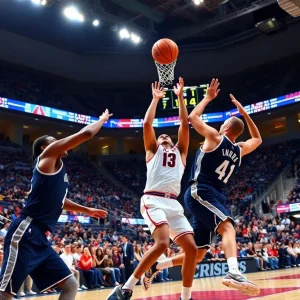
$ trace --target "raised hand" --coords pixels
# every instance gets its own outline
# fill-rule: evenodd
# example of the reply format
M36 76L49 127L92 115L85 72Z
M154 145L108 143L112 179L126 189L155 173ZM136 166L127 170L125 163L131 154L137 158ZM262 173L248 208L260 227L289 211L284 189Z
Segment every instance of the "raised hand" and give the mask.
M108 109L106 109L105 112L103 112L100 118L106 121L108 121L108 120L113 114L112 113L110 114Z
M159 99L163 98L164 94L164 88L160 86L160 83L159 82L155 82L154 85L152 82L152 94L154 99L157 100L161 100Z
M205 98L209 100L210 101L214 99L218 96L220 90L219 88L220 82L219 84L218 79L215 79L213 78L210 85L207 85L207 89Z
M231 97L232 102L237 108L240 114L242 115L247 114L247 113L241 103L237 100L236 99L231 93L230 95L230 99Z
M179 97L180 95L183 96L184 82L183 78L181 76L179 79L179 84L178 82L176 86L173 86L174 93Z

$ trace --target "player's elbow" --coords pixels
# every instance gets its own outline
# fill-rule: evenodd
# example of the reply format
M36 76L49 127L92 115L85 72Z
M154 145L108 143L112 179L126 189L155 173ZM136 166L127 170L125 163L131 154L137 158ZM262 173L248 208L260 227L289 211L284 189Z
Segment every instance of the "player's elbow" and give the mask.
M200 117L198 116L194 113L192 112L188 117L188 121L192 124Z
M187 126L188 128L189 124L189 120L186 116L186 118L180 118L180 122L182 126Z
M256 141L257 147L261 145L262 143L262 139L263 138L259 137L255 139Z
M86 129L88 130L84 130L81 132L81 136L86 140L91 139L94 135L92 130Z

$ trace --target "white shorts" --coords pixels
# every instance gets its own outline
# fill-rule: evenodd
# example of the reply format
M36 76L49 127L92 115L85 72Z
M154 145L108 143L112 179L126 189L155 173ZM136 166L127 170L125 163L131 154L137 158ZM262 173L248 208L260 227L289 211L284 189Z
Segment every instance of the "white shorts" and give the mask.
M181 204L177 200L150 195L143 195L141 199L141 213L152 234L158 225L163 224L168 224L170 237L173 241L186 234L193 234L193 230L190 224L184 214L184 210Z

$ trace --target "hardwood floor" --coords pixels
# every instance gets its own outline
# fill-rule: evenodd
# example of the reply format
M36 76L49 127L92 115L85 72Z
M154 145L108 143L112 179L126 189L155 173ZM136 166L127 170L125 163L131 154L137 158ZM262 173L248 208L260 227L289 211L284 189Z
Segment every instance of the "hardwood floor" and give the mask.
M273 300L296 300L300 299L300 268L292 268L283 270L253 273L247 275L247 278L256 284L262 289L258 299ZM241 295L238 291L229 289L221 284L222 277L211 277L213 278L200 279L194 280L193 293L193 299L198 300L246 300L255 299L253 297ZM177 300L180 298L181 286L181 282L168 282L166 283L154 284L149 292L145 292L141 286L137 286L134 291L133 299L146 300ZM112 290L107 288L106 290L102 290L78 292L76 300L105 300ZM47 295L32 297L27 299L57 300L60 295L57 294L53 295Z

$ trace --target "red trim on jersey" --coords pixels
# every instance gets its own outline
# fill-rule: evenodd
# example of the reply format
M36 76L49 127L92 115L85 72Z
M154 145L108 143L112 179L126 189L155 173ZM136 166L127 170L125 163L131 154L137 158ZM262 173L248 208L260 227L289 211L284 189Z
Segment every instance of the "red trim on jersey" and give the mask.
M148 164L156 154L158 149L160 145L158 144L154 154L153 155L149 160L146 160L146 164Z
M171 198L167 198L163 196L159 196L154 194L157 193L163 195L169 194L171 197L176 198L179 196L171 193L168 193L159 191L155 191L151 190L149 191L144 191L144 194L149 194L150 196L152 192L153 194L151 195L155 196L162 197L166 199L173 199Z
M185 169L186 165L187 164L183 164L185 163L183 162L181 154L179 149L177 145L176 143L175 147L179 150L181 161Z
M184 235L189 234L194 234L194 232L192 231L187 231L183 232L174 237L173 241L174 241Z
M168 223L167 221L163 221L159 222L158 223L153 220L150 216L148 212L148 208L145 204L144 200L142 200L143 202L143 204L146 210L146 213L149 219L154 226L156 226L166 223L164 224L168 224Z

